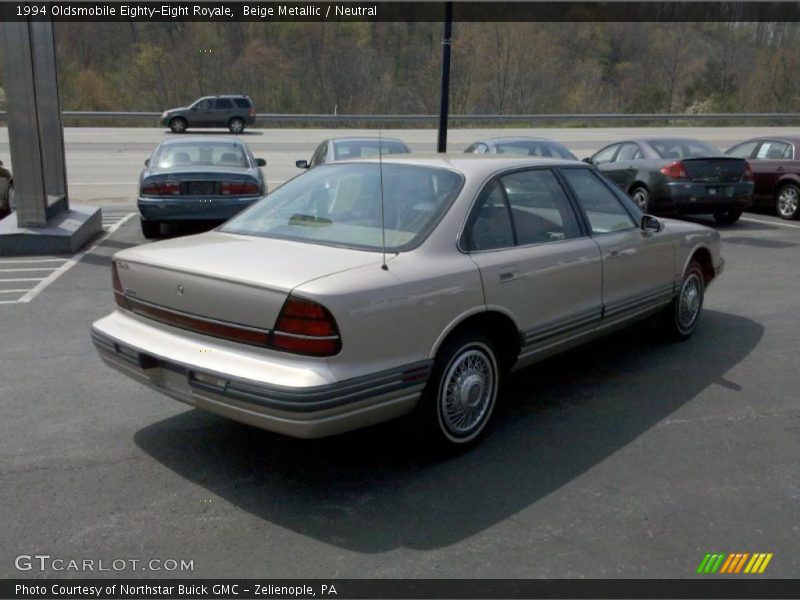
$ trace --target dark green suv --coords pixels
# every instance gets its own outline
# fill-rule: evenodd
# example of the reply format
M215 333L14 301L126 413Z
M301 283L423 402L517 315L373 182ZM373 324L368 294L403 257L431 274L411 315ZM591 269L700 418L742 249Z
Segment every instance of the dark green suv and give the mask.
M237 134L243 132L246 126L255 124L256 112L250 96L236 95L222 95L202 97L189 106L167 110L162 114L160 123L170 128L173 133L183 133L189 128L204 128L227 127L231 133Z

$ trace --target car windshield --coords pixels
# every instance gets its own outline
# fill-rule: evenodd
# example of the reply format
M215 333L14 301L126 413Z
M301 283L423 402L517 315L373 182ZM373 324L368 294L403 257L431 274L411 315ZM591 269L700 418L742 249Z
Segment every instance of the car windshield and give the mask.
M560 158L578 160L565 148L558 144L546 141L530 140L521 140L523 141L505 142L496 142L495 146L498 154L510 155Z
M286 183L268 196L223 225L220 230L231 233L278 238L313 243L378 251L382 249L382 213L385 226L385 242L387 251L398 252L411 249L422 243L439 221L461 189L464 177L450 170L412 165L367 163L338 164L332 163L310 171Z
M234 142L216 141L189 141L180 143L164 144L159 150L154 163L157 168L187 167L196 166L210 166L247 168L248 164L247 154L241 144Z
M356 141L343 141L334 143L334 156L335 160L342 160L358 158L378 157L378 140L358 140ZM408 149L401 141L381 140L381 151L382 155L409 153Z
M661 158L701 158L715 156L719 156L722 154L719 150L708 144L696 140L686 139L664 139L660 140L651 140L648 142Z

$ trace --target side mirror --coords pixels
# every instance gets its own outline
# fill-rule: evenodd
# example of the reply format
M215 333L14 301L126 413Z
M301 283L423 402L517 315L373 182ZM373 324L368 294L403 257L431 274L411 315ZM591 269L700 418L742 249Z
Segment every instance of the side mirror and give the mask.
M144 161L144 165L147 167L149 166L151 161L150 158L149 158Z
M587 157L583 159L582 158L582 162L592 165L593 163L592 159L591 157Z
M0 166L3 166L3 162L4 161L0 160Z
M307 160L297 160L295 164L297 168L303 169L307 169L309 168L309 164Z
M256 166L261 167L263 167L267 165L267 163L265 159L261 158L256 158L255 161Z
M655 233L660 232L663 228L663 224L657 217L647 214L643 214L641 218L640 227L643 232Z

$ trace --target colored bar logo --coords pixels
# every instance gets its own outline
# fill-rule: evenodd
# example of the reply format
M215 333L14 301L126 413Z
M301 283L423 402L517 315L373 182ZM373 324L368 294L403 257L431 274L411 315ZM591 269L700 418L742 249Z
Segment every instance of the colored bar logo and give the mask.
M717 573L724 574L763 574L767 566L773 557L773 553L733 553L729 554L721 553L709 553L704 556L696 571L699 574L713 574Z

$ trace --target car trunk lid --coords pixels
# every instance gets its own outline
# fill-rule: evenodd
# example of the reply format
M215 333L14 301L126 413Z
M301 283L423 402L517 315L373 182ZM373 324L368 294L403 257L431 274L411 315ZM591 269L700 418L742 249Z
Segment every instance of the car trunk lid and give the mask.
M743 179L745 171L745 160L737 158L713 157L715 158L688 158L680 159L688 176L692 181L700 183L720 183L737 182Z
M380 264L380 255L371 252L274 239L214 232L160 242L122 251L115 256L119 278L126 297L133 301L134 312L181 327L192 329L184 317L191 316L264 330L271 330L288 295L297 286L318 278L370 264ZM174 319L164 318L164 313L153 314L157 308L177 313ZM143 305L138 312L135 308L138 302Z

